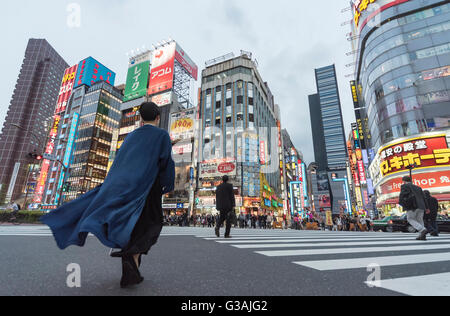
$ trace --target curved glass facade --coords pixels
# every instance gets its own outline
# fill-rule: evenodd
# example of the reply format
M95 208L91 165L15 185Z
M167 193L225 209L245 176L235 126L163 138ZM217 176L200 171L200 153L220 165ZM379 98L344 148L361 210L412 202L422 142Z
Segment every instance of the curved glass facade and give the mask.
M380 26L370 29L369 23L362 27L360 41L360 53L358 61L358 79L360 98L364 105L371 135L371 147L377 150L384 144L400 137L410 136L428 131L450 127L450 3L441 1L428 1L426 7L421 0L411 0L380 12Z

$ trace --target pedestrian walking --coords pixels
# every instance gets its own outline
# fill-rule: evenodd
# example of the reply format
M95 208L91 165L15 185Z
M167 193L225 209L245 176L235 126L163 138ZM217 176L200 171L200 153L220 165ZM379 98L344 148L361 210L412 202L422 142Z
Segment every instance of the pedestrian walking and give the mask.
M220 211L220 216L215 229L215 233L217 237L220 237L220 228L226 220L225 238L231 238L230 234L232 222L232 215L236 206L234 191L232 184L228 183L229 177L224 175L222 179L223 183L217 187L216 194L216 209Z
M110 253L112 257L122 258L122 278L120 284L122 288L141 283L143 279L139 271L142 255L147 255L152 246L157 243L163 226L162 195L172 191L174 187L175 173L175 166L172 157L172 143L168 133L158 127L160 122L160 109L155 103L149 102L141 105L139 111L144 123L144 125L128 135L117 154L114 162L103 184L99 186L77 199L42 217L41 221L51 228L57 244L60 249L64 249L71 245L84 246L89 233L93 234L107 247L122 251Z
M439 206L438 200L432 196L430 192L427 189L425 192L424 190L425 198L426 202L429 208L429 211L427 211L424 217L425 225L431 236L439 237L439 232L438 227L436 222Z
M424 193L421 188L413 184L411 177L407 176L403 178L403 184L401 188L401 192L399 198L399 203L407 212L407 220L410 225L416 230L421 233L416 240L421 240L425 241L428 232L424 225L424 217L425 211L429 209L426 204L425 197Z

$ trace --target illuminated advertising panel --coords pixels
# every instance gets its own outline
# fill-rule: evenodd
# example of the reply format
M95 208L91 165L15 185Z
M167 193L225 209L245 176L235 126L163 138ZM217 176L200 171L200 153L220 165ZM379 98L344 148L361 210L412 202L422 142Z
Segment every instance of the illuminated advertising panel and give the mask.
M66 69L64 74L60 88L60 90L55 111L55 115L65 111L67 104L74 86L76 74L77 73L78 65L76 65Z
M432 172L428 173L414 174L413 180L413 184L420 186L423 190L438 189L447 188L447 191L450 187L450 170L446 170L444 171ZM403 184L402 177L398 177L387 181L380 186L381 190L381 194L401 193L401 187Z
M156 95L151 98L152 103L153 102L160 107L171 104L172 102L173 96L173 92L171 91L170 91Z
M76 78L76 74L78 71L78 64L66 69L61 83L60 92L58 98L57 103L54 114L53 120L53 124L49 134L49 140L46 146L44 154L51 156L55 148L55 142L57 138L57 134L60 123L61 118L61 114L66 110L67 103L70 97L74 87ZM44 158L42 165L40 175L36 186L34 199L34 203L41 203L44 192L45 184L48 176L48 172L50 167L50 160Z
M174 69L176 50L176 42L173 42L168 45L160 48L154 51L152 55L152 67L150 75L150 81L149 85L148 94L151 95L163 92L169 90L173 88L174 74Z
M426 168L437 167L450 166L450 150L447 144L446 135L429 136L414 138L393 144L380 149L380 155L381 161L380 166L380 170L383 177L397 173L407 171L409 167L415 165L414 169L418 170Z
M80 114L76 113L74 113L69 134L66 148L63 163L63 164L67 169L69 166L70 160L72 156L72 153L75 141L76 133L78 126L78 125ZM64 180L66 175L64 171L65 170L62 170L58 184L57 191L55 198L55 202L53 203L57 204L60 198L59 191L64 184Z
M175 58L188 72L192 77L195 80L199 79L198 78L198 67L185 52L180 46L177 42L176 47Z
M148 82L150 67L150 60L151 56L150 52L144 54L131 59L130 58L129 66L124 94L124 102L136 99L147 95Z
M410 1L408 0L355 0L353 6L354 18L354 22L357 28L361 31L367 23L371 20L377 15L386 10L392 7ZM376 6L371 7L372 4L376 4Z
M366 184L366 176L365 171L364 164L362 160L359 160L358 163L358 169L360 181L361 184Z
M172 140L181 139L190 139L194 137L195 109L191 109L189 110L171 114L169 126L170 126L169 133Z
M50 167L50 160L44 158L42 165L40 175L35 192L34 203L42 203L42 197L44 193L45 184L48 176L48 172ZM61 116L55 115L53 124L49 136L49 141L45 150L45 154L52 155L53 151L55 147L55 142L57 135L58 128Z
M199 173L199 178L201 179L206 178L210 178L221 177L225 175L232 176L236 176L236 161L228 159L218 159L220 160L207 161L200 164Z
M79 63L76 77L75 88L84 84L84 85L91 86L95 83L100 81L104 81L114 86L116 74L108 68L103 65L92 57L88 57Z
M261 165L265 165L266 163L266 158L265 143L264 141L260 141L260 161Z

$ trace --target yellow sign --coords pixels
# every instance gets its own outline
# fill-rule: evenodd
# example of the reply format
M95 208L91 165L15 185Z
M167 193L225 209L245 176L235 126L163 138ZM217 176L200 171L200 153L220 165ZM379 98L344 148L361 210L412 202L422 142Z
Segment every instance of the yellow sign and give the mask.
M356 2L354 4L355 11L354 18L354 20L357 27L359 24L360 17L363 12L366 11L369 5L370 4L376 2L376 0L356 0Z
M326 225L329 226L333 226L332 213L331 211L327 211L326 214Z

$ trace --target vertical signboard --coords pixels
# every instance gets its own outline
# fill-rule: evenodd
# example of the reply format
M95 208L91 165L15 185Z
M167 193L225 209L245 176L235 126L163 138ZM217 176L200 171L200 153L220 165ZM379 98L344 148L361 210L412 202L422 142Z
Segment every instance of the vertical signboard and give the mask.
M151 52L146 53L141 55L130 59L129 67L127 77L126 85L124 95L124 102L136 99L147 95L148 81L150 68L150 64Z
M172 42L166 46L160 48L154 51L152 55L152 67L150 75L150 80L148 92L149 95L153 95L159 93L169 90L173 88L174 74L174 70L176 50L176 42Z
M74 112L73 116L67 144L63 162L64 167L68 168L72 154L76 135L76 131L77 131L80 114ZM63 169L61 173L60 178L58 184L57 191L55 199L55 204L57 204L59 200L60 196L59 195L59 191L64 184L64 180L66 176L66 174Z
M61 85L60 92L58 99L57 104L54 115L52 128L50 132L44 155L52 155L55 148L55 143L57 136L58 129L61 118L61 113L66 110L66 106L71 94L75 83L76 77L74 74L77 73L77 65L66 69ZM40 175L36 186L34 199L34 203L41 203L44 192L45 184L47 179L48 173L50 166L50 160L44 158L42 165Z

